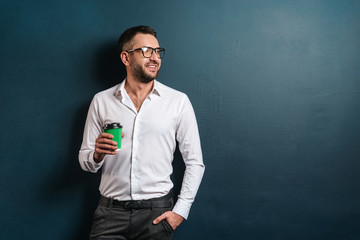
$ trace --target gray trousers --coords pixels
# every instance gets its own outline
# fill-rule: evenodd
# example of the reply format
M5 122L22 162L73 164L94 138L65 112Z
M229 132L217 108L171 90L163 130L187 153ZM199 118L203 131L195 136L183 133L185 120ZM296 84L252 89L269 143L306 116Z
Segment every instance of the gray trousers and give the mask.
M139 209L130 209L123 206L116 206L109 203L109 206L105 205L100 202L94 214L93 223L89 240L111 239L128 240L172 240L173 230L169 223L165 220L156 225L152 224L153 220L165 212L171 210L173 206L173 199L170 198L171 206L166 208L158 207Z

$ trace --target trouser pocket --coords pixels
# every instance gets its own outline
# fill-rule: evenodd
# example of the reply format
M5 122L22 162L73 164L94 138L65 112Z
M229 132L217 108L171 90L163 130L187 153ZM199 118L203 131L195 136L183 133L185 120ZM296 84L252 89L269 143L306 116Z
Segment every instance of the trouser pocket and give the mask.
M174 231L174 230L170 224L165 220L163 220L162 223L165 229L165 230L168 234L172 234Z

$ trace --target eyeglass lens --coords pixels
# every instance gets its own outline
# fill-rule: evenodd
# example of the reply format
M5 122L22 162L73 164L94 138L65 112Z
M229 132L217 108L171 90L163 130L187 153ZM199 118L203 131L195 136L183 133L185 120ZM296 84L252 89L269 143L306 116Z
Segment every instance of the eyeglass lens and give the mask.
M149 58L152 56L153 52L157 53L156 54L159 58L163 58L164 57L164 53L165 53L164 49L158 48L154 49L149 47L144 47L143 49L142 47L142 52L144 57Z

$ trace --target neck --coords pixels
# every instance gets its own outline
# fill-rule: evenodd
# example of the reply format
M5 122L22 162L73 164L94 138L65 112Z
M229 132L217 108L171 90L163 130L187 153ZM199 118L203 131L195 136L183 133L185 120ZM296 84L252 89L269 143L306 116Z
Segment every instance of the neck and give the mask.
M153 87L154 83L154 81L148 82L150 83L145 83L138 81L137 81L132 78L128 76L125 85L125 89L127 93L131 99L137 111L139 111L141 107L141 106L145 99L151 91Z
M153 87L154 83L154 81L152 81L148 83L144 83L129 76L128 76L125 84L125 88L128 94L130 94L137 97L142 97L142 96L146 97L149 94Z

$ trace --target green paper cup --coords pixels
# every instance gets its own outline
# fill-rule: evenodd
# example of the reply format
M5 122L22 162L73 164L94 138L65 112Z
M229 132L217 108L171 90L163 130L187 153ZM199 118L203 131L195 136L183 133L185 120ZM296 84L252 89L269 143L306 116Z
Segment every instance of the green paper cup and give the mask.
M117 151L121 149L122 131L122 125L119 123L115 122L113 123L105 124L104 128L104 132L107 133L111 134L115 137L112 140L117 142L117 147L118 147Z

